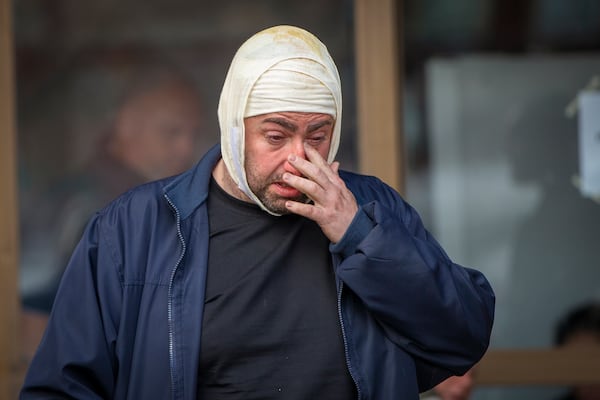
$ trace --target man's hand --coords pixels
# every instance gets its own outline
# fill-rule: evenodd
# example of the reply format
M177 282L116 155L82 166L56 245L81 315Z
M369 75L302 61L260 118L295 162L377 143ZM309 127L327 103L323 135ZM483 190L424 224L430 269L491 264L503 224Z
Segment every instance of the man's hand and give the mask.
M472 369L462 376L453 376L440 383L434 388L434 392L439 395L442 400L468 400L474 386L474 373Z
M324 233L333 243L337 243L343 236L358 210L358 206L355 198L338 174L339 163L335 161L330 166L312 146L304 144L305 152L308 160L291 155L287 158L290 164L302 173L303 177L297 176L287 172L282 176L286 183L302 192L312 200L313 204L306 204L293 201L287 201L286 206L291 212L301 215L318 223Z

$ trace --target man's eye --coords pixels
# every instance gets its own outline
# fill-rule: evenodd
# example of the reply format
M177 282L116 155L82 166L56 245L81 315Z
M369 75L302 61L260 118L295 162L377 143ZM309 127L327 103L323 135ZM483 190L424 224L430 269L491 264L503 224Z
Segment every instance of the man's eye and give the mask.
M272 143L279 143L284 140L284 136L280 135L267 135L267 140Z
M317 137L312 137L308 139L308 143L314 146L318 145L324 141L326 139L325 136L315 136Z

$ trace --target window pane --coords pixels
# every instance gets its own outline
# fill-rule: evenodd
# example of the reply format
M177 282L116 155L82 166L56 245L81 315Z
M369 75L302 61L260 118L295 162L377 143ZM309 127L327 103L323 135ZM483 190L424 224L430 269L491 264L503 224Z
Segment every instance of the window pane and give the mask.
M180 172L195 163L207 149L219 140L217 108L221 87L234 52L250 35L269 26L285 23L303 27L315 33L328 47L338 66L343 81L345 121L339 156L345 169L356 169L355 155L353 37L352 2L347 0L259 1L232 0L223 2L180 0L151 0L142 2L108 0L99 2L24 0L15 2L15 28L18 104L19 173L21 240L21 294L27 310L45 314L49 311L58 281L85 224L94 212L118 195L137 184ZM30 351L36 346L40 329L35 327Z
M439 10L445 7L434 1L405 0L405 89L404 125L408 163L407 196L452 258L461 264L482 270L489 278L497 294L496 316L491 345L493 349L554 347L557 323L570 311L588 301L600 301L600 268L596 241L600 236L600 204L597 199L582 195L579 189L580 159L578 114L568 116L565 111L579 93L600 71L600 40L597 23L600 13L597 2L526 1L486 0L474 3L469 0L455 1L441 19ZM475 399L555 399L557 388L502 388L477 388Z

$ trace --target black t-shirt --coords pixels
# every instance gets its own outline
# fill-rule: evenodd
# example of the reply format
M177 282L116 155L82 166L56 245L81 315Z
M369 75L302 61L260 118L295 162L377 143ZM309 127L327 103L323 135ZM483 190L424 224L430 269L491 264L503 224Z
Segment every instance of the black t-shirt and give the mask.
M237 200L223 191L213 179L211 185L208 206L210 229L209 255L199 374L198 397L203 400L230 399L314 399L343 400L356 398L356 391L347 367L338 315L335 283L328 246L329 242L315 222L299 216L290 215L278 217L268 214L255 205Z

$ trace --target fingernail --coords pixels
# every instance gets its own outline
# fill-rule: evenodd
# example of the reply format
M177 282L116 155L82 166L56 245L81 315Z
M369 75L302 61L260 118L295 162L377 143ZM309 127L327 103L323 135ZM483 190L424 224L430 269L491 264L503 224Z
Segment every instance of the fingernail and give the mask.
M288 160L294 162L296 160L296 156L294 154L290 154L288 157Z

